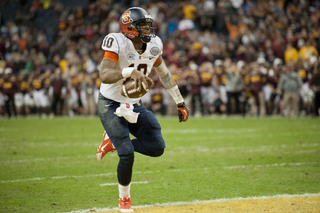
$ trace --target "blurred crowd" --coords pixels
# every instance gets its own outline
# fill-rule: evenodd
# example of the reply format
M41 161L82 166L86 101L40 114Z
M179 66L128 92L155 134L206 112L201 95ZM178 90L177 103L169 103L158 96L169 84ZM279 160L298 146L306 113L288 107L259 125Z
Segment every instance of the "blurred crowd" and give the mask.
M101 45L103 39L109 32L120 32L118 21L120 16L128 7L138 6L146 9L155 20L156 34L164 41L163 56L190 109L192 116L223 115L264 116L274 115L291 116L319 116L320 104L320 67L319 62L320 40L320 2L303 0L210 0L162 1L140 0L124 1L101 0L89 1L86 7L65 7L60 0L20 0L14 13L14 19L6 20L2 18L0 25L0 116L19 116L38 115L43 117L50 116L97 115L96 105L100 83L98 68L103 56ZM141 99L147 108L160 115L177 115L176 105L163 87L154 73L150 75L155 80L155 86Z

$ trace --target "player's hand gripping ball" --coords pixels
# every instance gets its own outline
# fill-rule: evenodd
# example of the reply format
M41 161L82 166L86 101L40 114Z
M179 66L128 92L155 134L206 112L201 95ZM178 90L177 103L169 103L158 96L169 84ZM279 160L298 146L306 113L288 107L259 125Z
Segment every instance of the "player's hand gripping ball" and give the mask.
M153 84L152 80L146 80L148 84L148 86L143 83L142 81L142 86L141 91L139 91L139 87L135 88L135 83L134 79L131 79L129 80L123 84L121 92L121 95L124 96L128 98L139 98L146 94L149 90L149 89Z

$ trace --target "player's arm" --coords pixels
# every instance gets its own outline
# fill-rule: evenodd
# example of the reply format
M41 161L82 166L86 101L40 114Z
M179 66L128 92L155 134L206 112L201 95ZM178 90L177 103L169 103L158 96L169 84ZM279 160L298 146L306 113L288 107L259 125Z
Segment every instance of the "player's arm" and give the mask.
M153 82L150 78L146 76L141 72L135 69L130 67L122 69L117 69L118 56L116 53L105 51L103 59L100 65L99 73L102 83L107 84L112 84L124 78L129 78L129 77L135 80L136 84L135 86L141 91L142 86L142 82L144 82L146 86L147 84L148 86L147 80Z
M189 114L189 110L185 103L183 98L178 87L173 79L171 74L166 65L161 55L157 60L153 66L160 79L162 83L174 100L176 102L178 111L179 121L182 122L180 121L186 122L188 118Z
M116 62L109 59L103 59L100 65L99 73L102 83L106 84L110 84L115 83L121 79L123 78L122 71L121 69L116 69L117 65L117 63Z

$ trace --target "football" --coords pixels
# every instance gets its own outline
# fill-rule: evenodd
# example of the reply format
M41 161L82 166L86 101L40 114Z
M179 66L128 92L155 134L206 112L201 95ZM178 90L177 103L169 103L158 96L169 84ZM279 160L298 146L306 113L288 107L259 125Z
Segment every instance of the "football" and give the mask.
M148 86L148 87L143 83L142 82L142 87L140 92L139 93L138 89L139 88L135 89L135 81L132 79L130 79L122 85L121 94L121 95L126 97L129 98L139 98L146 94L149 90L149 89L153 83L153 82L147 80Z

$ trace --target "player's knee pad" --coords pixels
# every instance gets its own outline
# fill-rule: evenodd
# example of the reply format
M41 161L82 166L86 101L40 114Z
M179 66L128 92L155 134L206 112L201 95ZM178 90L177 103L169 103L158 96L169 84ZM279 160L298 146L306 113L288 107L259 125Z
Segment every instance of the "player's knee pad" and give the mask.
M153 157L157 157L161 156L164 152L164 149L152 149L154 150L150 151L150 156Z

